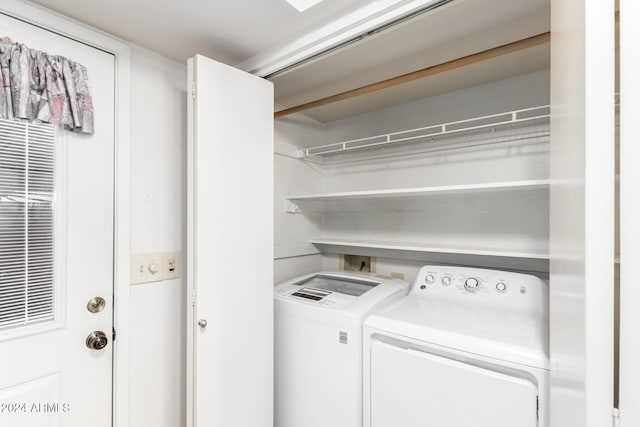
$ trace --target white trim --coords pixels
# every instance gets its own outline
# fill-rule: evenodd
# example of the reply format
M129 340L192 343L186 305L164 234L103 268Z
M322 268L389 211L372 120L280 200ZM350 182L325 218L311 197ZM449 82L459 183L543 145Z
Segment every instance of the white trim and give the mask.
M614 359L614 282L615 140L614 128L615 36L614 1L568 0L551 0L551 79L550 210L550 398L550 426L599 426L612 425Z
M116 164L114 240L114 287L115 295L114 326L117 332L116 345L114 350L113 425L120 427L127 427L129 423L130 334L126 333L130 331L130 289L129 285L130 275L130 222L131 208L130 204L131 196L131 112L131 51L127 45L116 54L116 124Z
M439 0L378 0L336 19L328 24L301 37L278 44L251 57L236 66L240 69L262 77L283 69L296 63L379 27L389 23L438 1Z
M194 269L195 263L197 237L194 232L197 227L196 223L197 219L195 205L196 179L196 164L195 160L196 150L195 113L196 106L195 102L196 84L195 78L197 61L193 58L188 58L188 91L191 95L187 99L188 117L187 130L188 134L187 161L187 184L188 188L187 201L187 237L186 262L186 275L187 279L186 294L187 309L186 330L186 427L193 427L195 423L196 402L195 397L196 373L195 355L196 355L194 330L196 310Z
M55 276L55 299L56 321L61 327L66 325L67 273L66 263L63 262L62 255L66 258L67 252L67 221L68 207L66 202L68 193L68 174L66 173L68 165L68 132L60 132L60 128L54 125L55 133L55 182L54 186L55 190L54 204L55 220L55 267L56 271Z
M637 194L637 189L640 182L640 170L637 165L640 158L640 149L638 142L640 135L636 122L640 108L640 85L637 74L640 69L640 59L637 54L637 42L640 37L640 28L637 23L640 18L640 4L634 0L620 0L620 198L620 323L619 392L620 426L640 426L640 409L637 398L640 394L640 367L638 363L640 355L640 344L637 338L637 327L640 322L640 313L637 306L640 301L640 289L637 285L636 263L640 255L640 226L638 220L640 209L640 200Z
M131 47L124 42L79 22L39 6L16 0L2 0L0 10L14 17L39 26L54 32L114 54L116 66L116 92L115 115L116 128L115 183L114 240L114 294L115 299L114 316L114 326L119 333L114 348L113 425L120 427L127 427L129 422L128 412L129 392L130 346L128 331L130 326L129 311L129 263L130 241L130 114L131 92L130 88L131 68Z

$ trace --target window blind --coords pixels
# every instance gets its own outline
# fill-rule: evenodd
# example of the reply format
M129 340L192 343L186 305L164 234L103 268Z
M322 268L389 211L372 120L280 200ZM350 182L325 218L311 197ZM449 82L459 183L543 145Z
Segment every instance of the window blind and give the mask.
M55 133L54 126L49 124L33 124L17 121L0 120L0 329L13 328L54 319L54 292L55 288L54 249L55 153L54 149Z

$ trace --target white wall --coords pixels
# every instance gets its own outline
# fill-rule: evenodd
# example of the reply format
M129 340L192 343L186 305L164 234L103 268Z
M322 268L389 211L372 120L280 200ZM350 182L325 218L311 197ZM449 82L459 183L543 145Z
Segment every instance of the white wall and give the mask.
M358 162L350 165L325 168L325 191L346 191L382 188L416 187L549 178L548 146L535 143L494 145L444 151L423 156L412 155L400 156L374 162ZM549 103L549 71L545 70L441 95L330 123L326 127L326 142L330 143L400 131L521 109L546 105Z
M185 216L186 204L186 65L176 63L139 47L132 47L132 136L131 159L132 170L131 231L131 253L181 251L184 257L186 230ZM134 285L130 286L130 346L131 350L129 419L131 427L175 427L185 425L185 284L184 272L181 279Z
M295 157L298 140L310 145L320 145L324 143L324 126L303 116L298 115L275 121L274 176L275 187L274 191L275 251L274 280L276 284L288 279L307 273L320 270L322 262L318 250L308 243L310 238L320 236L321 215L310 216L286 213L284 207L284 199L286 195L314 193L323 191L322 172L315 164L300 161Z
M327 143L370 136L459 120L548 104L550 83L549 70L543 70L537 72L502 80L412 102L332 122L326 125L326 139Z

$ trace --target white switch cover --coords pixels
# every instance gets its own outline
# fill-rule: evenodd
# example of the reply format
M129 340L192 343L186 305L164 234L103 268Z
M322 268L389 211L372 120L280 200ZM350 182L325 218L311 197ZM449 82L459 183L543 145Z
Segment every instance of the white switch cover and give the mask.
M171 252L163 254L163 279L167 280L171 279L175 279L180 277L181 267L180 252Z
M131 284L135 284L159 281L163 280L163 253L148 253L146 254L135 254L131 256Z

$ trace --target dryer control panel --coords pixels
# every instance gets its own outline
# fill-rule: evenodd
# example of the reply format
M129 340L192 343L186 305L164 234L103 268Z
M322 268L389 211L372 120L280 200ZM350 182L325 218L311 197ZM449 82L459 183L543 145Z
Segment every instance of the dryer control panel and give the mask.
M411 294L447 298L457 298L462 301L471 299L474 305L501 305L526 308L548 303L548 285L541 279L532 275L497 270L452 266L424 266L420 270L412 287Z

